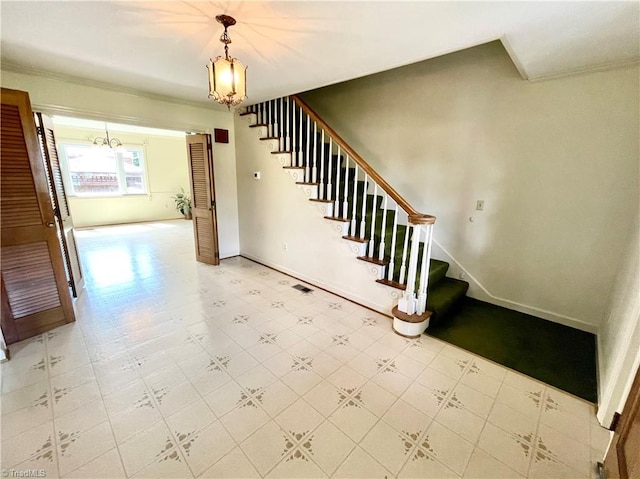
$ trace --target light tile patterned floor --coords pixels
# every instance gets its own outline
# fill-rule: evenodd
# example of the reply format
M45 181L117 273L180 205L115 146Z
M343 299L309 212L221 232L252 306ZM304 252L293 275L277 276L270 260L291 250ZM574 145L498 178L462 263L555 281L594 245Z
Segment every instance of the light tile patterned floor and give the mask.
M101 228L77 232L88 286L77 304L77 322L12 346L12 360L2 365L2 470L44 470L49 478L188 477L337 477L350 478L423 477L508 478L595 477L594 462L602 457L608 433L597 425L591 405L428 336L409 341L392 333L389 319L318 289L306 295L292 288L298 281L245 259L231 258L216 268L194 262L191 222L174 221Z

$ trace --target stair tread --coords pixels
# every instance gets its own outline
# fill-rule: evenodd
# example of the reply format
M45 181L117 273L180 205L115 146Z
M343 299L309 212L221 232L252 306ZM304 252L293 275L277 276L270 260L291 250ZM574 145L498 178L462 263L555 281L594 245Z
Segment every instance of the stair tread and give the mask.
M357 259L367 262L382 266L386 266L389 262L386 260L380 260L376 258L365 256L358 256Z
M284 166L281 168L286 169L300 169L304 170L305 168L306 167L296 166Z
M449 263L440 260L432 259L429 270L429 283L435 285L441 280L446 277L446 274L449 268Z
M352 236L346 235L342 237L344 239L353 241L361 243L366 243L369 241L368 238L363 238Z
M245 113L240 113L239 116L247 116L252 114L256 114L252 112L243 112Z
M270 153L274 155L277 154L288 154L293 153L289 150L282 150L280 151L275 151Z
M269 125L265 123L255 123L257 124L249 125L250 128L262 127L260 126L266 127Z
M276 136L272 136L270 137L261 137L260 140L276 140L280 138Z
M316 182L296 182L296 184L301 185L314 185L316 186L320 184Z
M346 222L344 223L352 221L348 218L346 219L341 217L329 216L324 216L325 220L326 219L335 221Z
M309 201L323 203L325 203L330 204L335 202L333 200L319 199L310 198Z
M398 282L386 279L377 279L376 282L382 284L398 289L402 290L406 290L406 285L399 283Z
M446 315L459 301L467 292L469 285L467 282L452 278L446 277L428 291L427 302L427 309L434 312L433 319L437 318L440 322Z

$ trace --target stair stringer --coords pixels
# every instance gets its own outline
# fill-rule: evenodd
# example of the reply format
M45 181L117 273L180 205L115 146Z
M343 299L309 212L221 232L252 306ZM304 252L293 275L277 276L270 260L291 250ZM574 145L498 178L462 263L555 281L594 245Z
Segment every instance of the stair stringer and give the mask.
M357 260L362 251L360 244L342 238L342 223L324 218L326 211L320 203L309 201L317 192L314 186L296 184L302 171L282 168L291 165L291 155L287 153L271 154L278 150L278 140L259 140L267 134L267 127L248 128L249 124L255 123L255 115L235 116L235 123L240 243L240 251L242 255L308 282L387 315L396 304L401 291L375 282L380 273L380 266ZM261 180L254 179L254 171L261 173Z

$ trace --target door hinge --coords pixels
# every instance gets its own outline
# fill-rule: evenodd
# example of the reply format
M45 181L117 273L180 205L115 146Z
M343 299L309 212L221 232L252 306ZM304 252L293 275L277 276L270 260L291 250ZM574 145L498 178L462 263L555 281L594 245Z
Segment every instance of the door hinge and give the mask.
M42 135L43 133L44 135L44 128L41 126L37 126L36 129L37 133Z
M608 429L613 432L617 431L616 430L621 417L620 413L616 412L615 412L612 419L611 423Z
M601 462L597 462L596 465L598 476L599 479L607 479L607 471L605 465Z
M68 286L72 288L74 288L74 284L73 281L68 281Z

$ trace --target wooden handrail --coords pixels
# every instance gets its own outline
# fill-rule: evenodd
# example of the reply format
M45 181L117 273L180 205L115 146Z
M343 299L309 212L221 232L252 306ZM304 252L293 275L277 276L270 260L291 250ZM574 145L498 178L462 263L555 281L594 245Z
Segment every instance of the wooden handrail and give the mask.
M323 129L332 137L333 141L339 145L343 151L347 153L365 172L371 178L408 214L408 219L411 224L431 224L435 223L436 217L418 212L392 187L357 153L301 98L297 95L291 96L297 104Z

